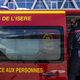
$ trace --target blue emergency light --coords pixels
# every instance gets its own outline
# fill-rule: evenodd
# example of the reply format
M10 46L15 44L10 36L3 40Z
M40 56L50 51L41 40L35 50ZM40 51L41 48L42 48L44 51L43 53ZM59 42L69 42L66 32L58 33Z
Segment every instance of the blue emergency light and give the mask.
M10 9L6 6L2 6L4 5L0 6L0 10L8 10Z

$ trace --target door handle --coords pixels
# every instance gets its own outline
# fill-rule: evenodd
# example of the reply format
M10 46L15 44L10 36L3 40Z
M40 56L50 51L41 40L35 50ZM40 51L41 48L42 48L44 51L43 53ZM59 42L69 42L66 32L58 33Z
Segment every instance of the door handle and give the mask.
M47 72L45 73L44 73L41 75L48 77L57 76L58 74L57 73Z

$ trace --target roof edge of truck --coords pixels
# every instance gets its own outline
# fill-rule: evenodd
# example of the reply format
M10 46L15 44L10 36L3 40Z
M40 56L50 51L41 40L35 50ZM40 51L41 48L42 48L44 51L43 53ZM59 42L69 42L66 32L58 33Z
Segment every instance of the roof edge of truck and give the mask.
M65 11L59 10L0 10L0 14L65 14Z

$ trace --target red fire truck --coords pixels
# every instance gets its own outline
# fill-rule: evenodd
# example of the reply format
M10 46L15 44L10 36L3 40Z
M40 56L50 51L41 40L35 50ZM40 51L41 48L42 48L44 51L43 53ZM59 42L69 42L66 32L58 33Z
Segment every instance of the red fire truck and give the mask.
M29 11L6 11L2 10L4 11L0 11L0 80L68 80L67 71L67 42L66 25L66 16L65 11L33 11L35 10Z

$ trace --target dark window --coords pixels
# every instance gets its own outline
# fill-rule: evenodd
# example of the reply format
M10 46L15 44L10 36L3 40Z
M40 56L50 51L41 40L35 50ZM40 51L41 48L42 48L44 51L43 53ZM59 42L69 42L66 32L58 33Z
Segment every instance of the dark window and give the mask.
M37 27L39 26L35 27L30 27L31 26L27 27L0 27L0 48L1 54L4 54L8 59L9 60L20 60L33 61L42 60L47 61L45 60L50 61L55 61L62 60L63 58L63 46L64 48L63 43L64 43L63 36L63 27L39 27L41 26ZM2 60L5 59L0 57L1 58L0 60Z

